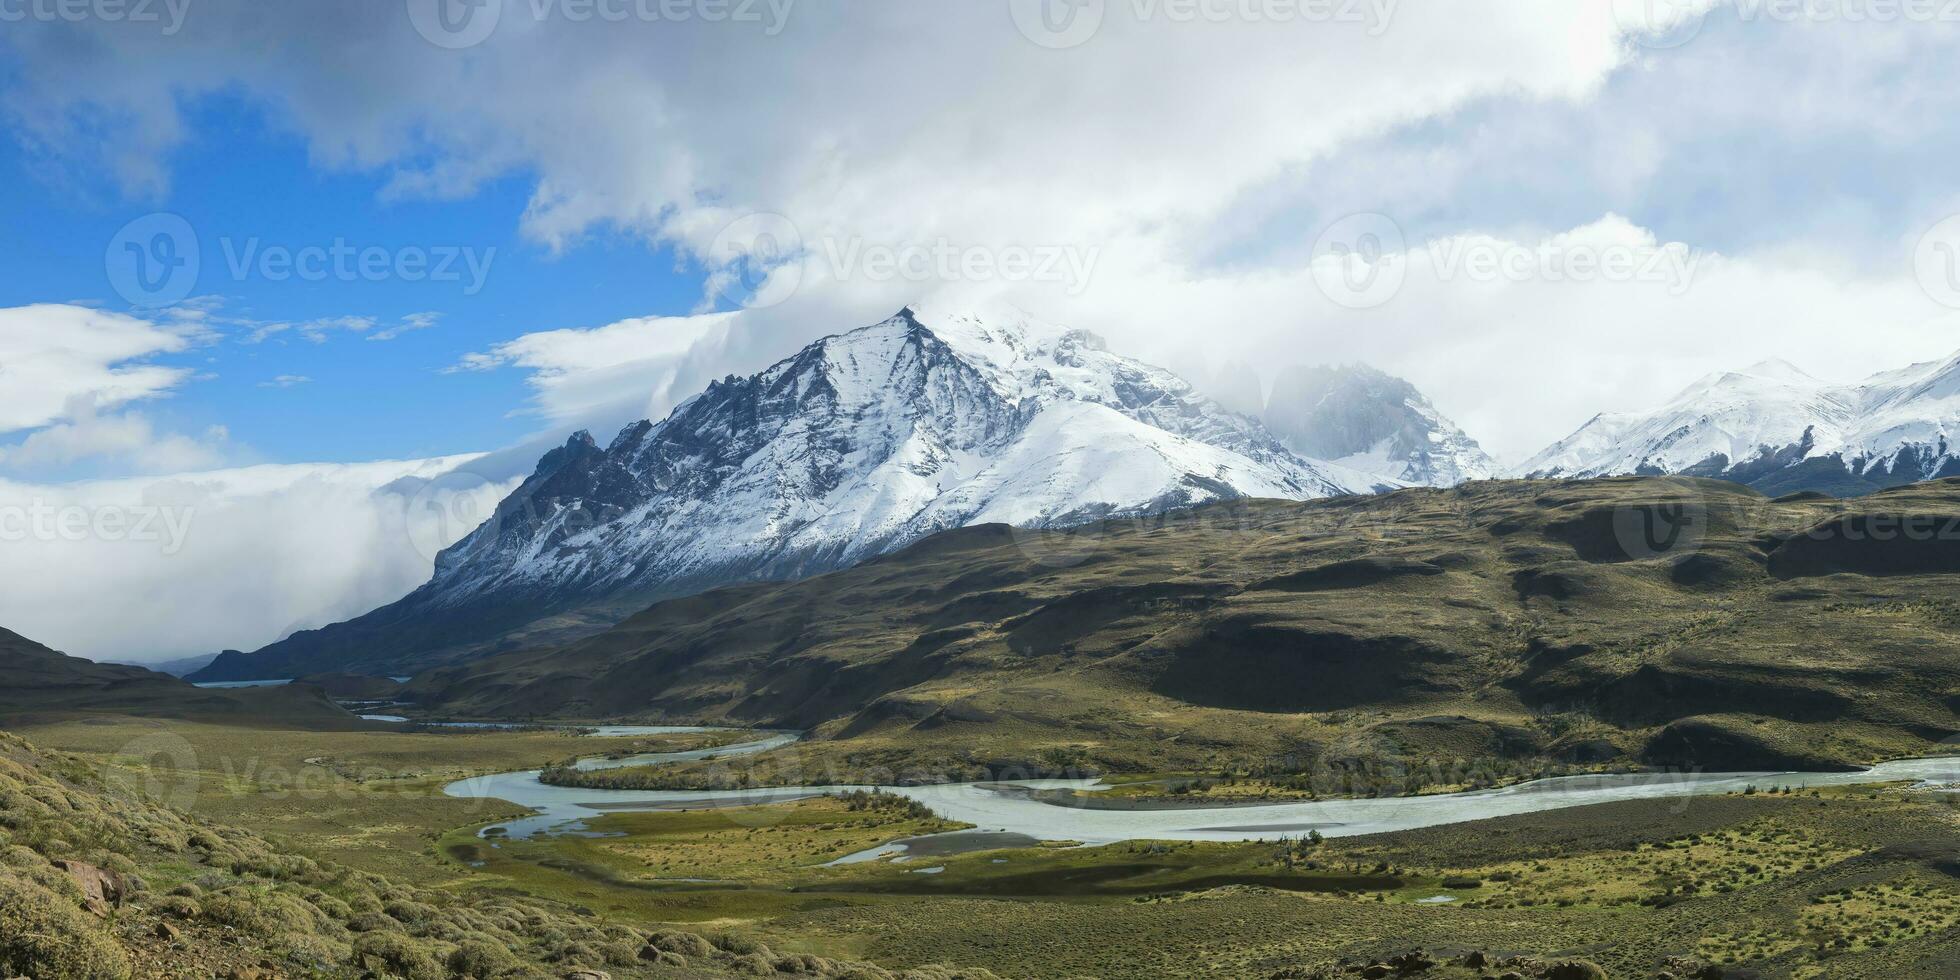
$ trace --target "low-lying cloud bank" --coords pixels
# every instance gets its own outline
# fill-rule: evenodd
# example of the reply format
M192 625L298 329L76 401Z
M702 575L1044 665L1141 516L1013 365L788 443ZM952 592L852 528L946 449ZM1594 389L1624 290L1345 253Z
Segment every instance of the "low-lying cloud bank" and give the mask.
M343 465L269 465L156 478L41 486L0 480L0 575L9 585L0 595L0 623L71 653L98 659L155 661L265 644L297 628L329 624L399 597L429 577L435 553L463 535L518 481L505 473L495 481L479 473L489 456L463 456Z

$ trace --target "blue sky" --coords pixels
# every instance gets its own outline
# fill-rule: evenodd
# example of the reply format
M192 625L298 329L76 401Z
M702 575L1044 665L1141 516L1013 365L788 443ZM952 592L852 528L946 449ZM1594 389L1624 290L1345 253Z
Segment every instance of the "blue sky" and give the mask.
M1057 35L1039 0L757 5L749 22L710 4L609 5L619 19L571 17L572 6L501 0L487 34L434 39L415 25L439 0L358 0L329 4L196 0L176 27L114 19L91 0L78 20L28 19L0 35L0 504L51 500L98 508L166 500L197 511L196 535L171 554L110 542L0 548L0 624L80 653L142 658L246 647L366 610L426 581L436 546L402 527L415 494L459 474L497 489L522 476L547 441L662 414L718 377L755 372L819 336L879 320L913 300L1010 302L1042 318L1090 330L1239 404L1254 404L1288 365L1363 361L1408 379L1502 462L1519 462L1603 412L1651 409L1706 374L1779 357L1838 382L1960 350L1960 274L1918 260L1960 253L1960 28L1944 7L1875 0L1667 0L1691 29L1647 31L1644 0L1409 0L1364 4L1370 22L1316 19L1317 5L1205 0L1214 16L1180 20L1171 5L1089 0ZM490 263L480 292L453 278L232 276L226 257L256 238L259 248L463 249ZM199 244L200 279L179 305L132 306L104 258L133 218L180 214ZM1066 257L1061 277L936 267L914 276L856 259L942 249L985 259L1028 250ZM1343 294L1344 258L1384 242L1382 292ZM1658 274L1572 274L1571 258L1668 259ZM115 592L130 615L111 621L70 600L78 585ZM1458 261L1466 253L1504 258L1495 277ZM431 457L493 451L463 466Z
M193 369L199 377L144 409L170 428L192 430L224 425L239 461L336 462L429 456L496 448L513 443L543 424L523 411L528 394L521 372L445 372L464 355L539 329L595 326L654 311L687 312L700 298L700 271L642 237L595 229L560 252L520 234L518 225L534 180L525 173L511 173L456 200L387 199L384 175L319 166L300 137L269 126L263 112L234 98L212 97L191 106L187 123L196 136L169 154L170 186L165 194L131 196L80 171L53 172L18 140L0 141L0 181L15 189L0 198L0 219L12 232L0 238L0 306L69 301L142 312L116 293L105 268L105 247L125 223L156 210L187 218L199 238L200 269L194 295L214 302L217 319L295 322L371 316L379 331L414 313L439 312L434 326L375 342L361 332L328 329L319 343L290 330L253 343L251 324L218 324L214 337L156 362ZM363 248L454 247L485 257L482 289L470 292L471 280L406 282L394 277L308 280L296 274L268 278L254 262L242 278L232 272L256 237L261 248L326 246L339 239ZM92 467L81 465L49 476L87 474Z

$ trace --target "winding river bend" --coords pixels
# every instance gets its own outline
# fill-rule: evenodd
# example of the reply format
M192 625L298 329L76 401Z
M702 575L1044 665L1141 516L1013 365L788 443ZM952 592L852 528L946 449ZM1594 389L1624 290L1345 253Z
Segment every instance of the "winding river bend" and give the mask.
M1826 787L1904 781L1938 787L1960 787L1960 756L1892 761L1858 772L1664 773L1559 777L1486 790L1423 796L1141 810L1090 809L1036 799L1038 790L1092 790L1101 787L1100 780L1045 780L884 788L926 805L945 818L975 825L976 830L957 833L993 839L1073 840L1086 844L1107 844L1139 839L1225 841L1297 836L1314 829L1327 837L1381 833L1624 800L1691 797L1739 792L1750 786ZM503 800L537 810L534 815L485 829L484 834L525 837L540 833L575 831L582 820L606 812L740 806L807 798L864 787L812 786L710 792L605 790L543 785L537 769L463 779L444 787L451 797ZM579 760L579 769L598 769L677 762L764 752L796 742L796 733L778 733L755 741L696 751ZM614 734L651 734L705 731L701 728L635 727L607 729ZM866 859L906 848L889 845L844 860ZM925 838L904 843L913 847L931 840Z

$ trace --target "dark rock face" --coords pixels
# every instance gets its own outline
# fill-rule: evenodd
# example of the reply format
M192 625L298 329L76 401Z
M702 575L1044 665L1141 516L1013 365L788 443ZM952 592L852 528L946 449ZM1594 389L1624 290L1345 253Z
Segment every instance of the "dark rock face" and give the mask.
M1184 644L1153 686L1154 691L1204 706L1268 712L1331 711L1408 696L1422 689L1442 687L1433 678L1450 662L1449 653L1405 637L1363 638L1337 632L1313 632L1241 622L1227 622L1206 633L1201 641Z
M122 904L127 892L127 884L123 875L85 862L74 860L54 860L53 866L69 875L74 881L82 894L84 907L95 914L106 917L116 907Z
M195 680L289 677L322 672L409 673L432 664L595 632L650 602L733 582L796 579L852 565L931 535L1000 515L1023 527L1066 527L1113 516L1150 514L1212 500L1265 496L1304 498L1375 489L1295 456L1255 421L1226 411L1168 372L1108 353L1092 335L1026 322L999 324L948 314L930 326L909 308L881 323L818 341L761 373L716 381L660 422L636 421L603 446L582 431L548 454L482 525L437 557L432 580L393 604L344 623L294 635L253 654L223 654Z
M1801 529L1856 514L1960 512L1960 487L1926 483L1868 501L1801 500L1776 503L1724 481L1622 478L1559 484L1480 482L1460 488L1307 502L1251 501L1214 504L1153 521L1115 521L1084 530L1096 544L1066 566L1036 561L1007 528L964 528L829 575L794 582L742 585L658 603L604 633L579 642L438 669L418 679L403 696L477 717L657 715L813 730L816 736L999 751L999 740L1026 736L1033 744L1181 746L1198 759L1256 744L1278 755L1348 752L1440 758L1527 758L1751 769L1802 760L1811 769L1926 750L1960 728L1960 644L1949 602L1960 573L1829 574L1785 584L1763 562ZM1639 511L1679 498L1690 484L1714 518L1688 551L1637 559L1596 546L1594 514ZM1861 731L1864 743L1823 735Z
M1921 512L1849 515L1826 521L1783 541L1769 556L1769 571L1780 578L1798 578L1846 572L1868 575L1910 575L1960 572L1960 513Z
M1668 725L1649 741L1642 751L1644 760L1652 764L1694 771L1814 771L1847 770L1853 768L1826 758L1821 758L1783 747L1743 727L1714 719L1686 718Z

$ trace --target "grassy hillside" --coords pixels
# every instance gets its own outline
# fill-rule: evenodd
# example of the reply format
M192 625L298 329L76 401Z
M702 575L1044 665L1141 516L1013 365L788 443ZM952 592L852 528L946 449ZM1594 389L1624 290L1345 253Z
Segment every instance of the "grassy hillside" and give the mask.
M114 980L173 977L277 978L505 978L519 980L759 975L849 976L885 980L987 980L988 972L927 968L895 973L864 964L775 951L747 936L649 928L596 918L587 910L496 892L458 894L295 854L249 831L223 826L131 793L82 759L42 751L15 736L0 732L0 975L50 980Z
M1960 730L1960 480L1919 484L1843 501L1804 494L1773 501L1733 482L1631 478L1583 482L1495 482L1301 503L1258 500L1053 534L989 526L952 531L852 569L789 584L740 586L657 604L598 637L430 673L407 692L445 711L486 717L691 718L813 730L795 765L889 769L891 778L969 775L987 768L1262 772L1280 778L1350 758L1434 766L1470 759L1596 764L1648 763L1725 769L1840 767L1929 750Z
M264 720L326 728L352 728L360 724L354 717L334 705L320 689L310 686L221 690L201 689L169 675L134 666L103 664L62 654L5 629L0 629L0 724L13 726L39 719L95 712L125 715L231 720L243 723Z

